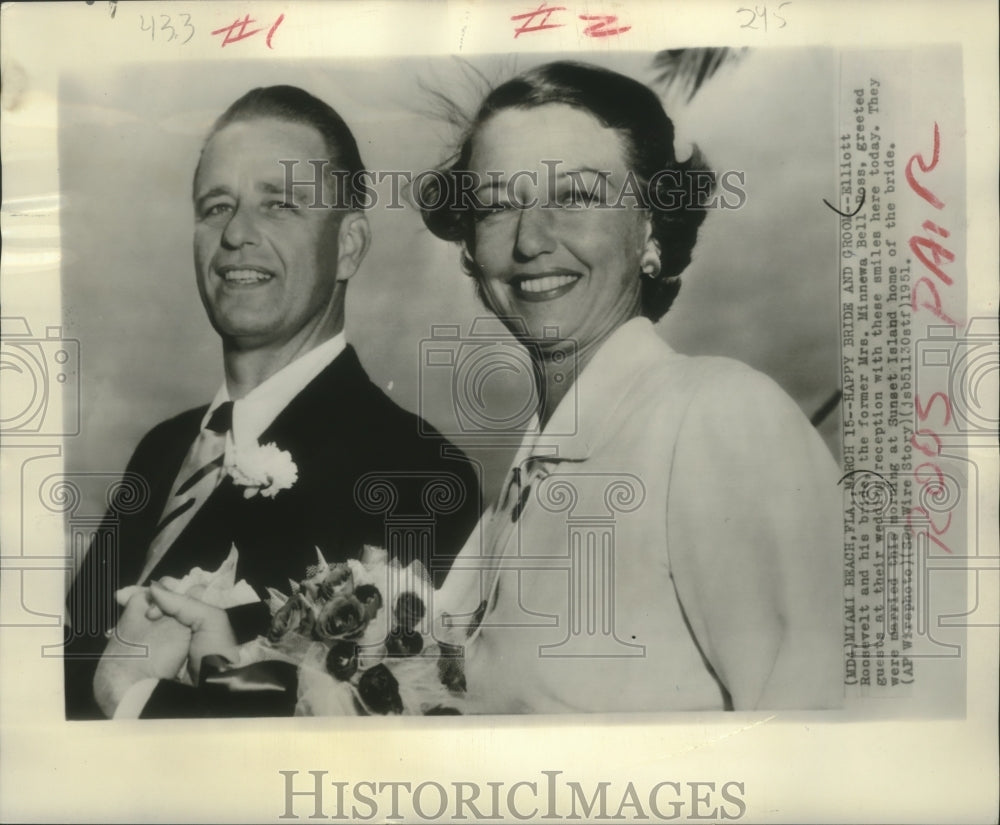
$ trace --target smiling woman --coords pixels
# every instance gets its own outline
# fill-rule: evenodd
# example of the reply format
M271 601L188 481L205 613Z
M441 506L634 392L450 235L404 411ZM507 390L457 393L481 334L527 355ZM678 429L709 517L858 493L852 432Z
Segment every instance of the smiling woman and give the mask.
M444 187L446 198L422 192L422 203L447 202L448 208L423 210L424 222L437 236L461 243L466 271L475 281L480 298L531 352L538 386L537 421L514 460L499 500L464 550L438 601L444 630L465 647L465 670L471 708L484 712L547 712L831 707L839 703L839 525L836 465L798 408L770 379L733 360L679 356L660 339L651 325L672 306L704 216L703 189L684 180L701 171L698 156L682 165L674 156L672 123L650 89L622 75L583 64L551 63L531 70L491 91L481 106L451 165L427 184ZM488 182L463 199L469 179Z
M499 171L502 180L510 180L518 170L531 169L537 178L539 159L557 158L568 168L546 184L553 190L555 206L527 209L517 206L534 198L527 176L519 179L520 191L501 208L479 216L469 240L469 252L478 269L477 276L486 305L499 316L519 315L526 322L519 334L539 343L575 341L578 357L583 363L623 320L639 314L641 305L639 270L643 254L656 257L655 244L646 212L636 204L607 209L607 200L576 209L575 185L570 173L592 168L604 171L612 191L620 191L627 171L617 133L600 125L590 114L558 102L531 109L506 109L493 116L479 129L470 158L470 169L478 175ZM543 327L557 326L560 334L554 339L544 337ZM520 140L510 141L511 134L524 135Z

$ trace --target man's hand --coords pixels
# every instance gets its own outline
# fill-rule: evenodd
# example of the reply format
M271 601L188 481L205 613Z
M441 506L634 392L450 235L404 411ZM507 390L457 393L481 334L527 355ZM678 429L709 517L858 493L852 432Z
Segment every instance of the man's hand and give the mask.
M188 626L168 616L151 620L146 616L151 604L149 591L142 589L135 592L129 599L113 636L108 643L96 670L94 681L94 692L97 703L106 716L111 717L127 690L138 682L148 678L167 679L174 678L188 655L192 632ZM145 655L137 654L136 644L148 646Z
M207 604L194 597L173 592L154 582L150 589L151 609L147 615L163 614L161 621L168 620L182 625L190 631L189 669L196 685L199 677L201 662L205 655L220 654L231 660L235 659L236 638L225 610Z

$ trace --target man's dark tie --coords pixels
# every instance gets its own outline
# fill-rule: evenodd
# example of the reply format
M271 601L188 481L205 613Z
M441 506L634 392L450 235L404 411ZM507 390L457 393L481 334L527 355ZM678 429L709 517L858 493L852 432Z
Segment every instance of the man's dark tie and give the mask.
M168 500L148 551L144 570L138 582L142 583L207 499L221 479L225 451L226 437L232 426L233 401L226 401L214 410L207 423L190 449L178 474L173 493Z

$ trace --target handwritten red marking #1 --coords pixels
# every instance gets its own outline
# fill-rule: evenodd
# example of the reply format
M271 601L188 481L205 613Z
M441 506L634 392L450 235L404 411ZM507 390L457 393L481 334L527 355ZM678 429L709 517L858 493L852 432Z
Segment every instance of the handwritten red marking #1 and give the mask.
M221 43L221 47L249 38L264 30L262 26L247 32L247 27L257 21L246 14L242 20L238 19L228 26L212 31L211 35L225 35ZM284 14L280 14L271 27L266 36L266 47L273 50L272 39L275 32L284 19Z

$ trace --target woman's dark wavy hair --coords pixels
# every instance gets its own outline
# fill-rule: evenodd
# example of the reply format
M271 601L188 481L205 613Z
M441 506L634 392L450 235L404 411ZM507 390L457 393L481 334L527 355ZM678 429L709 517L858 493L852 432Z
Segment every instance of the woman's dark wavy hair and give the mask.
M232 103L214 123L202 146L202 152L214 135L232 123L270 118L311 127L322 135L332 170L349 173L337 177L345 183L345 192L337 193L336 204L351 209L363 209L367 199L367 192L359 190L358 182L363 183L365 169L355 137L341 116L328 104L301 88L289 85L254 88ZM198 167L202 162L199 154Z
M685 199L692 173L708 171L696 147L688 161L679 163L674 152L674 126L654 92L642 83L613 71L587 64L559 61L535 67L493 89L486 97L462 139L457 152L436 175L424 175L419 196L419 204L447 204L443 209L420 208L425 224L439 238L472 246L474 216L459 204L457 173L467 170L475 136L484 123L497 112L510 108L532 108L552 103L565 104L589 113L606 127L615 130L623 140L627 164L644 188L659 171L670 170L672 174L658 176L656 203L647 198L652 224L652 235L659 245L661 270L657 278L641 277L642 314L656 322L671 306L680 288L679 274L689 265L699 228L705 217L704 206L691 204ZM467 274L475 274L475 262L467 258L462 262ZM665 209L661 205L678 203L677 208Z

